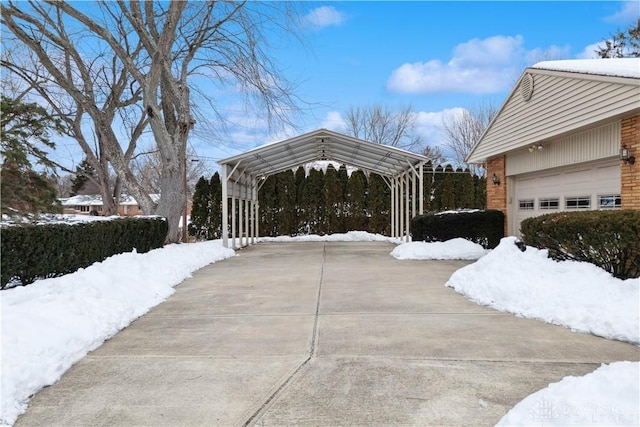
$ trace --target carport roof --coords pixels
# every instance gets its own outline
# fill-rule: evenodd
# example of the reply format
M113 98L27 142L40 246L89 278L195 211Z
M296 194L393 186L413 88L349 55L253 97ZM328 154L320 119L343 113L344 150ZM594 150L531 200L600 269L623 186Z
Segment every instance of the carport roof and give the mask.
M251 175L258 178L265 177L315 161L332 161L355 167L366 172L371 172L390 177L398 176L407 171L428 160L426 157L404 150L363 140L353 137L324 129L314 131L285 140L265 145L235 156L218 161L219 165L227 165L234 169L234 174Z

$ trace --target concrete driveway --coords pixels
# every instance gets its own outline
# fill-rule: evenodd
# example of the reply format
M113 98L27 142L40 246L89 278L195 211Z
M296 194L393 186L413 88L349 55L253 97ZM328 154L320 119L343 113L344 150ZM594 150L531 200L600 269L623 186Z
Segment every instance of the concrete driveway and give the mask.
M568 375L583 375L596 369L601 363L622 360L640 360L640 350L635 346L608 340L477 306L443 285L454 271L467 263L460 261L399 261L389 256L391 243L264 243L238 251L238 256L206 267L178 286L174 295L72 367L58 383L38 393L16 425L61 426L203 425L210 426L368 426L493 425L522 398Z

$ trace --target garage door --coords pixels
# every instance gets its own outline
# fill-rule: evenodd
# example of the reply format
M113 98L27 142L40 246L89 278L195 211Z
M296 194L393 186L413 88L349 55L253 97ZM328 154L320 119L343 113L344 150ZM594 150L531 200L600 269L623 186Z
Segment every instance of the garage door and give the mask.
M510 199L510 209L509 234L520 236L520 222L527 218L553 212L564 211L604 209L614 209L620 207L620 172L619 161L614 160L603 162L586 164L578 167L555 169L513 176L513 195Z

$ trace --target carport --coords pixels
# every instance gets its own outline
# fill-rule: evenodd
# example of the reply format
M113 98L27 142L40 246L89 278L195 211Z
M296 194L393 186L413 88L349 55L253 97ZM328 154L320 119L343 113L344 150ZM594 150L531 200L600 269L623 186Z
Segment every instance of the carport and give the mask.
M223 243L225 247L235 248L254 244L259 234L259 211L258 192L269 176L314 162L329 161L356 168L364 172L367 179L372 172L381 175L391 191L391 210L390 215L391 237L402 237L408 240L410 219L417 214L423 214L423 167L428 159L423 156L404 150L363 140L324 129L320 129L293 138L265 145L218 162L221 166L222 194L222 229L230 231L230 242L227 233L223 233Z

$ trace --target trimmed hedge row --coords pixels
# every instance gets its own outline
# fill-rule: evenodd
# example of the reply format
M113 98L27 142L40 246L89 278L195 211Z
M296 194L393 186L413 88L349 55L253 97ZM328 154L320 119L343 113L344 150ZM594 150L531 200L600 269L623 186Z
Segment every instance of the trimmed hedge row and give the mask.
M464 238L490 249L495 248L504 236L504 214L498 210L487 210L483 211L462 211L454 213L427 214L413 217L410 229L413 241L423 241L427 242L444 241L456 238Z
M640 211L625 210L623 211L598 211L564 212L549 214L524 220L521 224L522 241L527 245L543 249L547 249L550 257L557 260L572 260L590 262L609 272L615 277L623 279L640 277Z
M163 218L124 218L110 221L87 222L76 224L57 224L14 226L2 228L1 255L0 289L4 289L9 282L17 281L24 286L38 279L60 276L91 265L113 255L134 250L141 253L163 246L169 226Z

